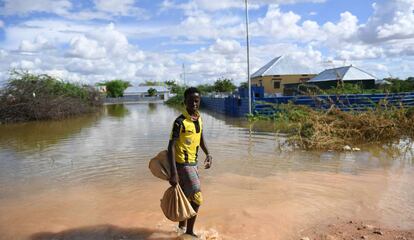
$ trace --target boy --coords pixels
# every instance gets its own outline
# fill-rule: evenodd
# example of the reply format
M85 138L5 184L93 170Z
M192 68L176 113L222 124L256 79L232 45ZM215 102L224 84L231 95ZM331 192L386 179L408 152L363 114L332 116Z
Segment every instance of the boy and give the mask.
M174 122L168 148L168 156L171 167L171 177L169 181L172 186L175 186L178 182L195 211L197 213L202 201L202 196L200 187L200 183L197 166L198 158L198 150L200 146L206 155L207 156L204 162L205 168L206 169L210 168L212 164L212 159L203 136L202 128L203 128L202 120L198 111L200 104L200 93L197 88L191 87L184 91L184 101L186 109ZM179 222L179 228L183 230L186 228L186 233L195 237L197 237L193 231L196 215L186 221Z

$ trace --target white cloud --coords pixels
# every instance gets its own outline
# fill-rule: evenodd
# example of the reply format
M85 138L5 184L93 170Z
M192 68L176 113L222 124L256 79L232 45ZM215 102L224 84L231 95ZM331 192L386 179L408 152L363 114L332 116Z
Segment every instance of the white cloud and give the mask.
M216 11L230 9L234 8L239 9L245 9L245 2L238 0L221 0L217 1L205 0L193 0L186 4L177 4L170 0L164 0L161 6L164 8L184 8L182 9L189 8L196 8L208 11ZM251 0L247 3L249 4L249 9L257 9L261 6L271 4L277 4L281 5L288 4L293 4L302 2L306 2L321 3L327 0Z
M57 45L60 44L67 44L72 38L84 33L90 32L97 28L95 25L87 24L81 24L68 21L58 20L31 20L24 22L17 25L11 25L4 29L5 33L5 39L2 45L5 49L14 50L19 48L19 44L24 40L32 42L36 42L35 41L36 36L42 36L48 39L48 41L53 43Z
M106 50L113 55L120 56L124 56L128 53L131 46L130 45L126 36L115 28L115 25L112 23L104 27L99 28L87 34L87 37L91 38L95 40L100 44L105 47Z
M0 21L0 29L4 28L5 26L4 22L1 20Z
M353 60L361 59L380 58L384 55L384 51L383 48L379 47L375 47L367 45L354 44L346 46L346 49L337 51L337 55L339 59L348 60L352 59Z
M271 38L280 39L292 39L305 42L312 40L319 39L323 38L325 34L321 30L319 26L316 22L308 20L304 21L301 26L300 24L301 16L290 11L285 13L281 11L278 5L269 5L268 9L265 16L259 19L251 24L251 31L252 35L261 36L266 36Z
M67 56L80 58L91 59L97 59L104 58L106 55L106 49L103 47L99 46L98 42L94 40L88 39L84 36L82 36L84 35L73 38L70 42L70 49L67 54Z
M241 47L240 43L234 40L223 40L219 38L219 39L216 40L215 44L209 47L209 50L216 53L227 54L236 54L240 52L241 51Z
M92 74L100 74L113 71L115 67L114 63L107 59L94 60L88 59L72 59L66 66L69 71L83 74L87 75Z
M24 60L24 59L18 62L12 62L10 65L11 68L19 69L32 70L37 68L43 62L39 59L37 57L34 61Z
M59 14L57 15L66 14L72 7L72 3L68 0L37 0L33 1L23 0L4 0L4 4L0 11L1 15L26 15L33 12L45 12Z
M329 22L325 23L322 27L327 40L328 44L334 48L342 45L347 42L352 41L350 40L356 41L356 37L358 30L359 26L358 25L358 21L357 17L353 15L349 12L345 12L340 14L341 17L339 22L336 24Z
M35 52L43 50L52 49L55 47L54 44L44 37L45 36L38 35L34 40L34 41L23 40L20 45L19 48L20 51L27 52Z
M372 16L368 19L367 23L362 26L360 30L360 35L361 39L368 43L388 41L394 39L399 39L414 38L414 1L410 0L396 0L392 1L384 0L380 0L373 4L374 12Z
M99 11L110 13L116 16L135 16L141 18L148 18L148 13L143 9L135 6L135 0L94 0L95 8Z
M2 49L0 49L0 59L2 59L8 56L8 52Z
M133 52L128 54L127 57L127 59L131 62L139 62L144 60L145 59L145 55L143 51L136 51L138 52Z

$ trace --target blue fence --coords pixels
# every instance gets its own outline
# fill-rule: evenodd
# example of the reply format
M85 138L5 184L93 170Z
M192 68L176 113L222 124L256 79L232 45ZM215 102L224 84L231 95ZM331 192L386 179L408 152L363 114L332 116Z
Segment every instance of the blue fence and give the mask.
M246 98L241 98L230 96L228 97L221 98L207 97L202 97L202 101L201 102L203 107L229 116L236 117L242 117L246 115L249 111L248 106L248 99Z
M409 92L405 93L381 94L361 94L339 95L328 95L306 96L291 96L285 97L263 98L255 98L254 112L260 114L273 114L277 109L277 104L285 104L290 102L297 105L303 105L318 109L328 109L333 105L342 110L343 111L362 111L379 106L401 106L407 107L414 106L414 92ZM269 102L273 104L265 104Z
M315 109L328 109L333 105L342 110L343 111L362 111L379 106L400 106L409 107L414 106L414 92L409 92L405 93L381 94L361 94L339 95L297 96L276 97L264 98L253 98L253 112L257 114L262 114L269 115L278 111L277 104L285 104L290 102L294 104L308 106ZM230 96L221 98L207 97L202 97L202 105L206 108L229 116L238 117L244 117L248 112L248 98L243 98Z

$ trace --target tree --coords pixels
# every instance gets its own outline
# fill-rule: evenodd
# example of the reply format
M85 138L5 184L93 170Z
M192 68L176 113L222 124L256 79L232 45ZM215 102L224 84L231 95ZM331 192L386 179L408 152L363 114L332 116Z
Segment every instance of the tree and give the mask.
M151 96L155 96L157 94L157 90L154 88L149 88L147 91L150 97Z
M214 86L214 90L217 92L233 92L236 88L236 87L233 83L231 79L222 78L215 81Z
M164 81L164 82L170 89L171 93L178 94L183 94L185 90L185 86L180 86L182 85L177 84L175 80L167 80L169 81Z
M108 81L101 83L96 84L99 86L105 86L106 88L108 98L109 97L123 97L124 92L128 87L132 86L130 83L130 82L117 79L109 81Z
M240 85L241 88L248 88L248 82L241 82Z
M216 89L215 88L213 85L207 84L201 84L197 86L197 88L202 94L212 92Z
M147 80L143 83L139 84L139 86L162 86L163 84L162 82Z

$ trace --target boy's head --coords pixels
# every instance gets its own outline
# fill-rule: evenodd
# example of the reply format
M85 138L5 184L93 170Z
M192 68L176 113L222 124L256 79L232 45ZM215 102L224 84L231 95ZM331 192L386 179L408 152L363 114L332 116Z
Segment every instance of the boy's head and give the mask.
M201 99L200 97L200 93L198 89L194 87L189 87L191 88L186 89L184 93L184 102L187 110L189 114L192 114L196 112L199 108Z

